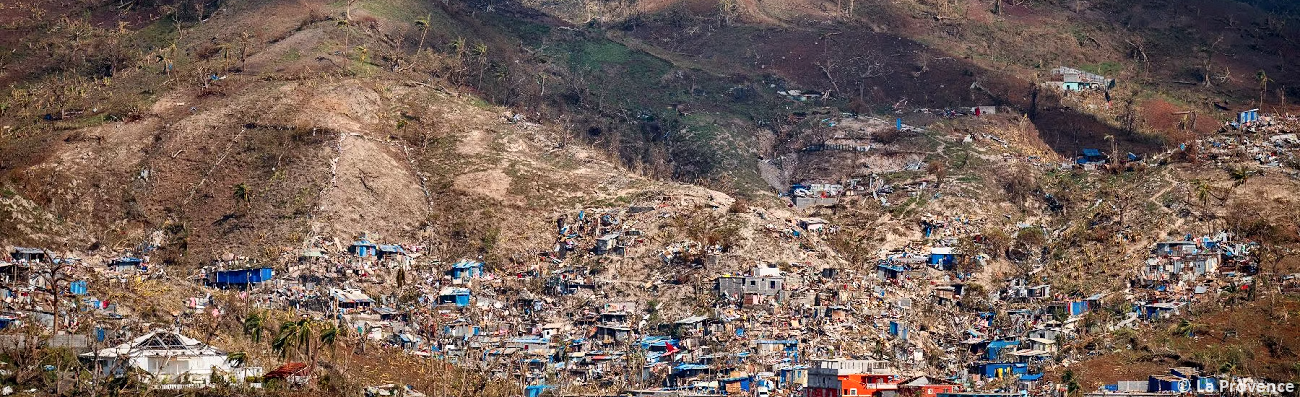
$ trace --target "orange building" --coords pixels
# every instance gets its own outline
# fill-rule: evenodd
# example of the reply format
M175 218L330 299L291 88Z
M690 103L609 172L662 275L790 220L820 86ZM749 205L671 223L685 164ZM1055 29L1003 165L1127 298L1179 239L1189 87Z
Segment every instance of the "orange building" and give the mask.
M841 376L840 377L842 393L847 396L876 396L878 392L888 390L897 390L900 380L896 375L890 374L854 374Z
M880 392L897 390L900 379L895 375L893 370L887 367L887 362L873 360L820 360L813 363L809 371L808 384L805 388L804 397L880 396Z

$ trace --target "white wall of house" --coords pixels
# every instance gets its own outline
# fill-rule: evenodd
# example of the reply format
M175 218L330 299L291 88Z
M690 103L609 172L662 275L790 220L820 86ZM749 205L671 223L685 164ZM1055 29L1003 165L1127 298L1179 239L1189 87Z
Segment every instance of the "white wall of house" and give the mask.
M212 356L172 357L162 356L136 357L131 359L131 365L152 375L155 383L180 383L188 373L188 383L201 384L207 384L214 369L224 372L228 372L232 369L226 362L226 357L222 355L210 355Z

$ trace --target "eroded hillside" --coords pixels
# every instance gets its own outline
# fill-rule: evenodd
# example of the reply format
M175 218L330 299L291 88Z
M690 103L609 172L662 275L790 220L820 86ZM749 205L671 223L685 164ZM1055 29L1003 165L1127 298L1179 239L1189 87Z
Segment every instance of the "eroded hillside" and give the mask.
M433 395L513 394L517 383L558 384L570 392L612 392L699 379L676 365L702 365L720 379L774 342L795 341L799 355L880 359L906 374L952 377L977 390L1019 387L970 372L989 363L962 341L1018 337L1048 327L1068 334L1050 355L1032 370L1092 387L1176 365L1277 380L1295 376L1294 285L1300 229L1294 120L1286 115L1296 76L1285 60L1295 47L1295 20L1235 2L919 1L357 1L88 2L67 8L42 3L5 5L0 42L15 49L0 57L0 81L9 86L0 108L0 246L38 247L96 265L82 270L96 299L122 303L104 318L129 318L130 336L172 321L269 369L292 359L322 364L313 387L340 392L380 383L407 382ZM1158 244L1186 239L1208 247L1249 246L1239 259L1254 270L1217 279L1139 286ZM206 264L272 267L284 285L247 294L198 285ZM312 299L341 303L335 286L405 310L406 320L357 318L377 313L339 312ZM1056 66L1074 66L1115 79L1116 85L1064 92L1045 83ZM286 335L334 323L346 349L284 348ZM727 278L782 276L779 298L729 295L720 286ZM554 354L539 368L518 366L534 337L575 356ZM138 281L99 264L143 254L152 268ZM411 250L407 265L365 259L369 241ZM1251 106L1273 115L1259 128L1223 124ZM699 317L721 331L708 338L682 334L677 323ZM1141 318L1133 309L1172 303L1188 305L1170 318ZM14 383L40 382L35 359L15 363ZM635 347L628 337L680 337L684 353L674 344ZM1236 332L1257 316L1283 332ZM52 327L88 335L102 318ZM1062 314L1057 306L1087 299L1091 312ZM946 268L923 263L933 255L961 255ZM636 376L606 375L616 367L646 368ZM563 376L553 373L559 361L585 369ZM485 277L450 277L475 263ZM1047 285L1054 293L1028 298L1026 290ZM473 328L474 341L443 326ZM1230 333L1251 340L1226 348ZM1221 340L1201 345L1198 331ZM41 386L66 392L58 379ZM1133 371L1103 370L1138 363Z

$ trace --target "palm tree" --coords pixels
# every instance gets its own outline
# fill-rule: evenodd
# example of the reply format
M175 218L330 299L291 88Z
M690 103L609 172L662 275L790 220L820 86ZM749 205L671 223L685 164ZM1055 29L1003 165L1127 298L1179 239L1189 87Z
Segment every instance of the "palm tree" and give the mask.
M479 86L481 86L483 77L489 64L487 56L489 49L485 43L479 42L473 47L472 51L480 65L480 69L478 79Z
M226 361L231 364L232 367L240 367L244 365L247 361L247 353L242 351L238 352L233 352L228 354Z
M245 334L252 337L253 343L260 343L262 335L265 318L260 312L254 312L245 317L243 325Z
M1195 200L1200 202L1202 211L1206 213L1208 205L1208 199L1213 196L1213 187L1203 180L1197 179L1192 181L1193 186L1191 191L1189 192Z
M1200 330L1203 327L1198 323L1193 322L1185 318L1180 320L1179 324L1174 327L1173 334L1178 335L1184 335L1189 337L1194 336L1196 331Z
M350 32L348 28L350 24L350 19L346 18L336 22L336 26L337 26L344 31L345 35L343 46L344 50L349 46Z
M336 327L333 323L325 323L318 332L318 337L320 346L328 347L330 351L331 359L333 359L336 343L340 334L340 329ZM313 365L315 361L313 357Z
M458 60L464 57L466 41L463 37L458 37L457 39L452 41L449 45L455 53Z
M1235 188L1244 185L1250 178L1255 173L1244 166L1239 166L1229 170L1230 177L1234 180L1233 187Z
M340 329L336 327L333 323L328 323L319 331L319 339L322 345L333 347L335 344L340 333Z
M246 183L240 183L235 185L233 189L233 196L236 200L241 201L247 204L251 203L251 192Z
M418 46L417 47L417 54L422 51L427 32L429 28L431 21L431 14L427 14L427 15L423 17L416 20L415 23L421 34Z
M312 320L304 318L297 321L287 321L281 324L277 337L272 342L272 349L279 354L282 359L288 357L289 352L299 350L306 356L311 352Z
M356 46L356 50L359 54L359 62L364 65L368 60L368 50L363 46Z
M308 373L314 373L317 363L320 346L329 346L332 354L341 331L334 324L314 321L310 319L304 318L296 321L288 321L281 324L279 334L272 343L272 349L280 354L281 359L287 358L289 352L296 350L305 359L309 361ZM313 348L313 338L318 342Z
M1225 374L1235 374L1238 367L1238 363L1231 361L1226 361L1221 364L1219 368L1219 372Z
M1078 382L1078 380L1075 374L1072 370L1066 370L1062 377L1062 383L1066 383L1068 396L1077 396L1081 388Z

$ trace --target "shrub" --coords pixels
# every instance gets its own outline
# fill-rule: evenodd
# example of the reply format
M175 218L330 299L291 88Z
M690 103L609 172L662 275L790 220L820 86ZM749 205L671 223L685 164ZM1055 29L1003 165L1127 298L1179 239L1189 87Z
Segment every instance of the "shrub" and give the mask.
M884 144L891 144L897 141L901 136L903 132L892 128L876 131L871 134L871 140Z
M747 199L741 198L737 198L733 203L728 209L728 212L731 213L736 214L748 212L750 207Z
M1028 172L1022 169L1011 171L998 175L998 181L1006 194L1009 201L1017 202L1017 204L1022 203L1034 194L1039 189L1039 185L1036 179Z

